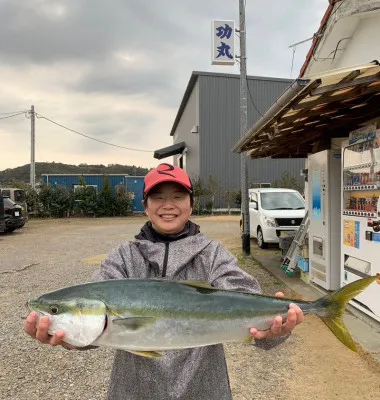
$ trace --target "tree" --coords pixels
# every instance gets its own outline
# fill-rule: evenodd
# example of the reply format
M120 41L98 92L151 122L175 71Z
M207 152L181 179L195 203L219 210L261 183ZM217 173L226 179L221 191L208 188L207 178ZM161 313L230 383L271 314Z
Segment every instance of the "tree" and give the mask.
M231 204L235 203L240 209L241 203L241 191L235 190L227 190L225 193L225 197L227 205L228 213L229 214L231 214Z
M298 190L296 191L302 192L302 188L298 183L295 177L290 175L288 172L284 172L280 179L275 181L273 185L273 187L278 188L284 188Z
M80 175L79 180L79 184L77 188L76 187L74 193L75 203L75 207L81 214L85 215L94 214L95 216L97 209L97 192L95 188L91 186L87 186L84 177Z
M100 193L100 195L98 199L98 203L99 213L104 216L115 216L116 214L116 201L114 196L113 195L112 187L109 181L107 176L103 176L103 187Z
M207 182L206 187L207 195L209 195L211 197L210 202L210 207L211 215L213 215L213 211L214 205L215 195L218 193L219 189L219 182L214 176L210 175L209 174L209 178Z
M54 186L43 184L41 185L38 197L40 202L42 206L42 213L49 216L61 218L67 216L69 212L73 209L73 205L74 201L73 191L64 187L60 186Z
M133 192L128 192L125 186L123 185L118 185L115 190L117 211L118 215L126 216L127 215L131 214L132 210Z
M194 202L193 208L199 216L201 213L201 207L202 199L204 196L208 194L207 188L206 187L204 183L200 177L195 177L197 178L192 179L193 192Z

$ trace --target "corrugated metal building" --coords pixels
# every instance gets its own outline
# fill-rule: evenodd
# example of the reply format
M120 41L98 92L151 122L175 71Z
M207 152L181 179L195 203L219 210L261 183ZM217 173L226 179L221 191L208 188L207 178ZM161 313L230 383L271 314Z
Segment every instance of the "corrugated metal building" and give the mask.
M170 134L173 138L173 146L155 151L155 158L162 159L173 155L175 165L183 167L193 179L199 178L206 182L211 175L218 180L222 193L228 190L240 190L240 156L230 151L240 137L240 75L200 72L193 72L188 84ZM249 90L248 103L248 126L252 126L261 116L290 85L292 80L285 79L247 76ZM266 183L273 184L281 178L285 172L297 179L299 184L303 186L303 179L300 175L300 171L304 169L305 159L261 159L248 161L249 184ZM214 207L225 207L225 202L221 193L216 199Z
M121 174L104 175L100 174L85 174L81 175L73 174L42 174L43 183L55 186L60 185L72 189L77 185L79 185L79 178L83 177L87 186L95 186L98 192L99 193L103 188L104 179L106 178L113 189L119 185L124 185L128 191L134 193L134 198L132 208L133 212L141 212L144 210L141 202L143 198L142 194L143 190L144 178L143 176L129 176Z

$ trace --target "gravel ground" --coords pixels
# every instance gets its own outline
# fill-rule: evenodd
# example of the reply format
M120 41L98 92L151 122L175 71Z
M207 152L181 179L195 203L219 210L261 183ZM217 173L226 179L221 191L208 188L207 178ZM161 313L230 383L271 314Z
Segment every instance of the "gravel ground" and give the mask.
M32 400L37 399L55 399L86 400L105 399L113 352L105 349L79 352L41 345L23 334L21 317L26 315L25 303L29 298L60 287L88 281L101 260L114 247L125 240L131 239L145 220L143 217L104 219L30 220L24 229L0 236L0 309L1 313L0 336L0 399ZM364 354L360 355L353 353L340 344L318 318L310 316L296 330L288 341L276 349L268 352L258 350L251 346L237 343L225 345L233 395L235 400L252 399L316 400L341 399L374 399L379 397L380 368L377 363ZM206 235L221 241L239 257L240 243L237 217L194 218ZM239 258L242 267L259 279L265 294L273 294L280 289L288 296L296 296L276 278L269 274L252 260ZM252 240L252 251L258 253L264 251L258 249ZM264 252L277 252L278 248L271 248Z

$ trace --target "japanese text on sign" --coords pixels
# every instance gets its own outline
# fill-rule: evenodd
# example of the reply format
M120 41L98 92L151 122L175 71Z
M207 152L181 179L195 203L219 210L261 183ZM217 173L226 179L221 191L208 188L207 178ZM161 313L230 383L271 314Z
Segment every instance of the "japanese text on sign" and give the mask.
M235 61L234 36L235 28L234 21L228 21L214 20L212 23L212 65L234 65Z

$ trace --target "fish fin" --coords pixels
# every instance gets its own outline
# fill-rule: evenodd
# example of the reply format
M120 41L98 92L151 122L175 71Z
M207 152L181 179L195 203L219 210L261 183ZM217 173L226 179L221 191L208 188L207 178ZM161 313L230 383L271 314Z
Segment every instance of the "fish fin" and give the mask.
M181 284L192 287L207 289L211 289L218 290L212 286L209 282L200 280L182 280L180 281L173 281L176 283ZM150 280L169 282L173 282L166 278L153 278Z
M112 324L114 324L120 327L122 327L129 331L136 331L146 327L152 324L156 321L156 317L126 317L124 318L117 318L112 320Z
M242 342L246 344L251 344L253 339L253 336L250 335L248 336L245 338L244 338Z
M206 281L196 280L186 280L182 281L176 281L176 282L187 286L199 288L210 289L215 289L210 283Z
M357 280L326 296L316 301L315 304L327 310L327 315L320 316L322 320L342 343L352 350L357 351L355 343L343 322L343 314L346 306L349 301L358 295L371 284L376 281L380 285L380 274L378 273L377 275Z
M162 356L162 354L158 352L154 351L140 351L124 350L126 351L133 354L144 357L149 358L158 358Z
M326 317L328 318L321 318L322 320L334 334L340 341L350 349L355 352L357 352L357 348L353 339L347 328L344 324L342 320L342 318L331 318L333 319Z

